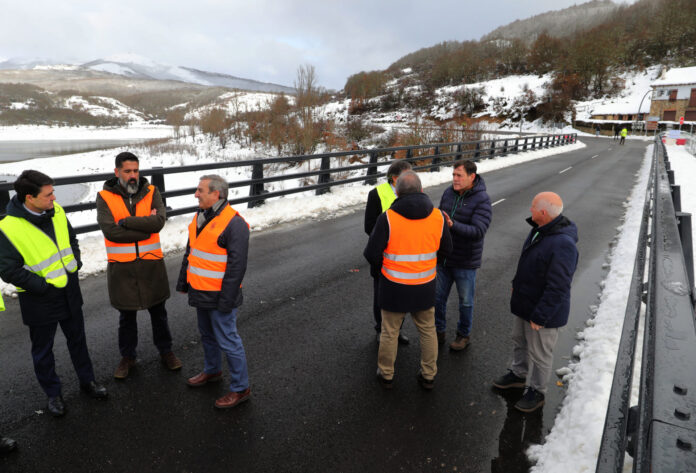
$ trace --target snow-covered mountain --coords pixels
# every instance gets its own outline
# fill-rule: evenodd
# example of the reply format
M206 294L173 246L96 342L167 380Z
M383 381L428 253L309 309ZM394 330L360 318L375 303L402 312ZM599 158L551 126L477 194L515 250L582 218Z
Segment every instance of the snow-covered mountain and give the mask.
M109 73L136 79L166 80L190 83L207 86L220 86L252 91L294 93L293 88L277 84L257 81L219 73L204 71L192 68L162 64L146 57L134 54L120 54L87 62L69 61L68 62L43 58L12 58L5 60L0 59L0 70L69 69L77 70L81 68L91 70Z

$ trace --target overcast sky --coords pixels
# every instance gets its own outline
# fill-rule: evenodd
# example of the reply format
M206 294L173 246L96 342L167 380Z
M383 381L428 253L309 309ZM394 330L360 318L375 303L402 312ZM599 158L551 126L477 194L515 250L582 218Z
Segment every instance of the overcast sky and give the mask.
M299 64L315 65L319 84L332 89L341 89L349 75L365 70L383 69L407 53L448 40L476 40L496 27L551 10L556 10L584 2L573 0L281 0L160 0L68 0L0 0L0 59L19 57L37 57L62 60L87 61L124 53L141 55L160 63L188 67L292 86Z

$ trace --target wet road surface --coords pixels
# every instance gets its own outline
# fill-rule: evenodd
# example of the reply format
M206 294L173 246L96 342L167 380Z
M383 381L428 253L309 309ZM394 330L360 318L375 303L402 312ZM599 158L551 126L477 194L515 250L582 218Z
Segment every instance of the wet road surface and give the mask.
M523 451L530 442L540 443L552 424L565 388L551 384L544 409L527 416L512 408L522 391L503 393L490 389L491 379L505 372L510 355L510 282L528 225L524 222L533 195L544 190L555 190L564 198L566 215L578 224L580 260L574 283L571 320L561 333L555 354L554 369L567 363L577 330L588 316L588 305L596 302L604 262L647 143L629 141L622 147L607 139L584 139L585 149L484 174L492 202L496 202L493 221L486 238L483 268L478 271L472 346L460 354L441 349L435 391L423 391L416 382L419 348L415 326L408 319L404 326L412 344L399 347L394 390L385 392L375 379L377 344L371 315L372 283L362 251L367 239L362 230L362 208L339 218L315 222L308 220L252 234L248 272L244 282L245 300L237 323L248 355L252 400L232 410L214 410L213 401L226 392L226 381L192 390L183 382L202 368L202 354L194 312L179 293L167 302L175 351L185 365L181 372L166 372L151 341L149 317L140 315L139 364L124 382L111 378L119 359L117 343L117 312L109 306L104 275L82 280L88 342L98 380L105 383L111 396L103 403L80 394L61 332L56 336L57 369L63 380L67 415L56 420L45 413L45 398L33 376L27 328L21 324L17 301L8 301L8 311L0 315L0 433L17 439L20 450L0 461L1 472L116 472L139 471L174 472L355 472L392 471L525 472L529 466ZM457 316L455 291L451 292L448 311L448 343L453 339ZM181 255L171 255L167 261L172 288L178 272ZM426 190L437 203L445 185Z

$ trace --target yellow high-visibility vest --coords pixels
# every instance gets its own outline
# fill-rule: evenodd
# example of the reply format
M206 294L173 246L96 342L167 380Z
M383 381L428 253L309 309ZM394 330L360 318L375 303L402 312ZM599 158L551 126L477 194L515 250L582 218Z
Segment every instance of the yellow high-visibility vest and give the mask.
M4 301L3 300L1 292L0 295L0 311L4 311L5 309Z
M55 213L52 219L57 244L45 233L26 219L7 215L0 223L0 229L24 259L24 268L43 278L49 283L60 289L67 285L68 278L67 273L77 272L77 264L70 243L67 218L63 208L54 202ZM20 291L25 291L21 288L16 288Z
M396 200L397 197L390 183L388 181L377 186L376 187L378 195L379 196L382 208L382 212L384 212L391 207L392 203Z

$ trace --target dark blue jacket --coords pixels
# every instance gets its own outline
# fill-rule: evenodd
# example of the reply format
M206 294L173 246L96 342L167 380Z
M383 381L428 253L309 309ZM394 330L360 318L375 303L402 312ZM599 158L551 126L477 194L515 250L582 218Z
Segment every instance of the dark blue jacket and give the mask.
M231 220L218 238L217 245L227 250L227 263L221 291L206 291L193 289L187 282L188 256L191 250L188 242L182 263L176 289L180 292L187 292L190 306L203 309L215 309L223 313L228 313L242 305L243 297L241 284L246 271L247 265L248 248L250 231L248 225L238 212ZM204 225L196 231L198 235L229 203L225 203L216 211L209 211Z
M453 225L450 229L453 245L453 251L447 258L437 261L448 267L467 269L478 269L481 265L484 242L484 237L492 219L492 209L490 199L486 191L485 182L481 176L477 174L472 188L461 195L450 186L444 192L440 202L439 208L448 214L453 221Z
M68 282L64 288L58 288L46 282L46 280L24 268L24 259L18 251L2 232L0 232L0 277L6 282L22 288L26 291L18 293L20 308L24 325L34 326L53 323L81 313L83 301L79 283L78 272L68 273ZM7 206L7 214L27 220L45 233L55 242L56 240L52 219L54 212L53 208L40 216L29 213L15 194ZM79 268L82 267L80 251L75 232L68 220L68 229L71 247Z
M578 251L576 245L578 238L576 225L564 216L560 215L546 225L539 227L528 217L527 222L534 227L530 232L524 244L513 281L513 290L510 303L512 313L522 318L547 328L553 328L565 326L569 318L571 284L578 260Z

